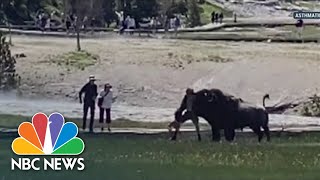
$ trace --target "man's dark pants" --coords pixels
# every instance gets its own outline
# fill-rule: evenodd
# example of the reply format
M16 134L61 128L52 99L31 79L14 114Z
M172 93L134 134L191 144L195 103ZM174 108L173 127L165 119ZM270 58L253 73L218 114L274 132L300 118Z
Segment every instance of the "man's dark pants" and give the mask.
M85 131L86 125L87 116L89 108L90 108L90 131L93 131L94 116L95 112L94 114L95 110L95 101L86 101L84 102L83 113L84 111L83 118L83 128Z

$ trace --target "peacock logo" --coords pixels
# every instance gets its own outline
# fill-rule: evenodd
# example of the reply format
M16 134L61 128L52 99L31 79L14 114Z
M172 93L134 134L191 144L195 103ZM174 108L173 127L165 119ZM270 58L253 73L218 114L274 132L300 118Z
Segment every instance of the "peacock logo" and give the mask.
M80 155L84 150L85 145L82 139L76 137L78 133L78 129L75 123L71 122L65 123L64 117L59 113L54 113L49 116L49 118L43 113L36 113L32 119L32 123L28 122L24 122L19 126L18 131L20 137L16 138L12 143L12 149L15 154L20 155Z

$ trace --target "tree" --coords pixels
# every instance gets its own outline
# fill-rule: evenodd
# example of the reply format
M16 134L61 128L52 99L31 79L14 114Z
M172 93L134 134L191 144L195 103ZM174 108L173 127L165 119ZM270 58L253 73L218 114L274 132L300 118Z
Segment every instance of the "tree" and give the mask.
M140 20L143 18L153 17L158 16L159 6L157 0L137 0L133 2L131 6L132 8L130 14L139 21Z
M11 53L9 44L6 40L5 36L1 33L0 34L0 89L6 89L4 90L15 88L19 85L19 81L20 77L16 74L15 66L16 62L15 58L11 56Z
M191 27L193 27L201 25L200 12L200 8L199 8L196 0L191 0L191 2L187 4L189 4L189 14L188 19Z
M49 14L54 11L60 13L63 8L62 9L63 1L65 0L0 0L0 22L4 20L3 19L5 16L10 24L23 24L25 20L26 21L30 21L34 20L39 10L43 10L45 12Z
M108 0L106 1L107 0L103 1L103 15L104 19L107 24L108 28L112 22L116 20L117 20L117 16L115 12L115 9L116 5L115 0Z
M75 16L75 25L76 37L77 47L77 51L81 51L80 37L80 33L83 23L82 19L83 20L85 16L89 16L90 12L92 12L91 7L92 9L92 1L94 0L85 0L87 1L79 0L65 0L65 8L67 9L64 11L69 13L67 14L74 14Z

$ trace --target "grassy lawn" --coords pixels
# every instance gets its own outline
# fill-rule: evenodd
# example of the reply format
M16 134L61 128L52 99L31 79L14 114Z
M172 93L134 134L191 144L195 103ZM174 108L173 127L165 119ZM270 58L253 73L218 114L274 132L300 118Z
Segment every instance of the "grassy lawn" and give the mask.
M55 179L62 178L71 180L76 179L89 179L93 180L108 179L136 180L140 179L157 180L179 180L209 179L226 180L240 179L251 180L263 179L268 180L275 179L290 180L305 179L303 180L320 179L320 159L320 134L314 133L277 136L273 134L271 143L264 142L258 145L256 137L251 134L240 134L235 144L229 144L225 142L219 143L214 143L210 141L209 135L205 134L202 142L196 142L194 133L183 133L180 140L176 142L169 142L166 134L161 135L105 134L81 134L80 137L85 141L86 147L85 151L80 157L85 158L85 164L86 168L83 172L71 171L54 172L52 171L45 172L41 171L33 172L10 171L10 158L19 158L13 154L10 147L12 141L16 135L0 135L0 158L1 156L0 167L1 171L0 176L0 180L7 180L11 179L20 180Z
M86 51L73 51L59 55L53 56L48 57L48 60L43 61L42 63L46 63L50 64L52 63L65 67L69 69L71 68L75 68L80 70L84 70L86 67L91 66L98 62L99 61L99 57Z
M200 8L203 10L200 17L201 18L201 22L202 24L206 24L211 23L211 14L214 10L216 13L220 13L223 12L224 16L224 17L231 16L232 14L231 12L227 11L226 10L214 5L207 2L203 4L200 4Z

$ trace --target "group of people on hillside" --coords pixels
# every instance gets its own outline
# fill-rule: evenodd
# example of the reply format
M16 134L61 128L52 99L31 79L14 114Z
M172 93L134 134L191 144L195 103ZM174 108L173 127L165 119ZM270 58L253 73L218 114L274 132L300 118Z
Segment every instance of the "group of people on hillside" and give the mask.
M68 14L70 15L66 15L65 20L65 24L67 33L70 33L71 29L76 29L76 26L77 16L73 14Z
M123 33L125 29L129 29L131 30L136 29L136 22L135 18L130 16L131 15L127 15L125 19L124 16L124 12L122 11L120 12L116 12L116 13L118 17L118 25L120 34L122 34ZM133 34L133 30L132 32L129 33Z
M221 23L219 24L223 23L223 20L224 16L222 12L220 13L216 13L214 10L211 14L211 22L214 23Z
M71 13L65 16L65 25L67 33L70 33L71 31L75 32L77 24L78 18L76 15ZM96 20L97 19L93 18L89 20L88 16L84 16L83 20L82 18L82 23L80 20L81 25L80 29L86 31L89 26L92 27L94 27L96 24Z
M108 83L104 84L104 88L98 93L98 88L96 84L95 83L96 79L92 74L89 78L89 82L84 85L81 89L79 93L79 96L80 104L83 104L83 125L82 127L84 131L86 128L87 115L90 108L90 118L89 131L93 133L94 124L94 120L95 110L96 104L99 108L99 122L101 127L101 131L104 131L104 124L106 123L109 133L111 130L111 126L110 128L111 120L111 110L112 104L115 100L117 98L113 96L112 86ZM104 118L104 114L106 114L106 118ZM83 94L85 94L85 95L83 99ZM97 105L96 103L97 100Z
M147 22L146 28L149 28L155 31L156 31L158 25L160 24L165 25L165 27L169 29L174 29L176 33L177 31L177 30L181 25L181 21L179 17L177 16L175 16L171 18L155 17L150 18L150 17L147 19L148 23ZM126 16L126 19L123 11L119 12L116 12L116 13L118 17L118 23L119 33L122 34L126 29L130 29L133 30L139 27L139 28L143 27L143 23L141 23L137 24L135 18L129 15ZM131 34L133 34L133 31L130 31Z
M71 32L75 33L77 27L77 23L80 23L82 25L79 28L86 31L88 27L94 27L99 23L93 16L90 20L87 15L82 18L84 19L79 19L76 15L72 13L65 14L61 14L56 17L62 17L62 21L61 23L65 26L67 34ZM174 29L175 32L177 32L178 28L181 27L181 21L180 16L176 15L170 18L166 16L154 17L148 18L147 28L151 29L156 31L158 25L162 25L166 29ZM125 16L123 11L119 12L115 11L118 18L117 24L121 35L126 29L133 30L141 27L143 23L137 24L136 18L129 15ZM51 25L56 15L56 12L52 12L51 14L40 11L36 17L35 23L41 31L47 31L51 29ZM135 31L128 31L132 34ZM56 21L59 22L59 20ZM60 18L55 18L58 19Z
M36 18L36 24L42 32L43 31L50 29L51 23L51 14L50 14L43 12L39 12L39 13Z

